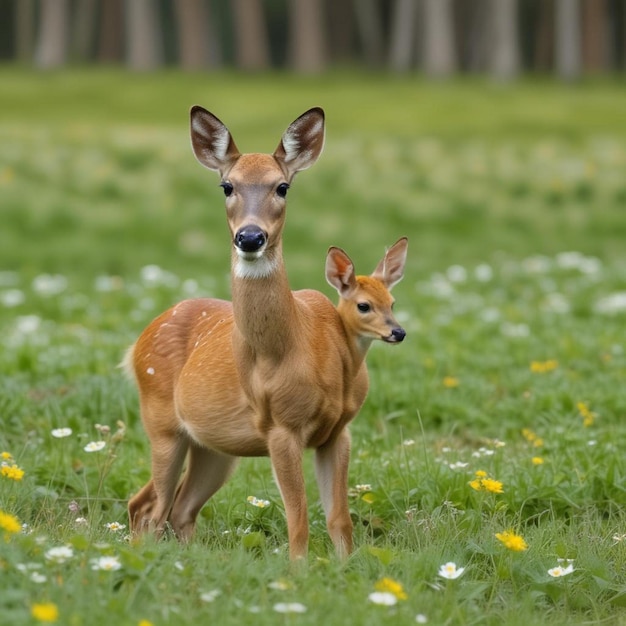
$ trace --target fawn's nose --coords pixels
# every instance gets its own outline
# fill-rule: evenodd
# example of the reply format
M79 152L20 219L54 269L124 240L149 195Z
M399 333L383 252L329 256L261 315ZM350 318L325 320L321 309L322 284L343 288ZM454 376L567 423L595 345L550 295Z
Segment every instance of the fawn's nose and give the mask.
M400 327L399 327L392 329L391 334L392 337L395 342L401 342L405 339L406 333L404 329Z
M249 226L245 226L238 230L234 238L234 244L240 251L249 253L258 251L267 243L267 237L265 232L260 227L253 225Z

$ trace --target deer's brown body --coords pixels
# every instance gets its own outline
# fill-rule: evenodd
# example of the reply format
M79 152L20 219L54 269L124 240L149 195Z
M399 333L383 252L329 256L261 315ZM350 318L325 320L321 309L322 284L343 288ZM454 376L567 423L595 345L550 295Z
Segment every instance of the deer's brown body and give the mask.
M315 448L317 477L330 535L339 554L346 555L352 549L352 527L347 504L348 465L350 442L347 426L366 398L368 381L364 359L371 341L376 337L395 344L405 337L392 315L390 289L402 276L406 251L406 239L399 240L387 253L371 277L355 276L351 261L341 249L330 248L325 275L341 296L337 308L322 293L310 290L291 292L283 263L281 242L286 190L296 172L313 164L323 145L323 113L317 108L305 113L287 129L274 155L240 155L226 127L207 111L195 106L192 112L192 138L195 154L204 165L220 172L227 197L227 217L233 239L232 262L232 301L201 299L183 301L154 320L129 351L126 364L136 378L140 394L142 420L152 446L152 479L129 501L130 529L162 532L167 523L181 540L191 536L199 509L229 477L239 457L269 455L285 507L291 558L305 556L308 542L307 507L301 459L305 448ZM187 467L180 485L179 478L186 458Z

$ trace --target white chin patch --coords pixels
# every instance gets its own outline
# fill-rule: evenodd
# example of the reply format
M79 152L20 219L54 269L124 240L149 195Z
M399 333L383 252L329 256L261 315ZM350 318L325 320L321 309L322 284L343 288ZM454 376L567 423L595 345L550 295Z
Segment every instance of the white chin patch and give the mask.
M238 252L238 257L235 262L234 273L237 278L252 279L264 278L273 274L276 269L276 262L269 260L260 253L253 253L258 256Z

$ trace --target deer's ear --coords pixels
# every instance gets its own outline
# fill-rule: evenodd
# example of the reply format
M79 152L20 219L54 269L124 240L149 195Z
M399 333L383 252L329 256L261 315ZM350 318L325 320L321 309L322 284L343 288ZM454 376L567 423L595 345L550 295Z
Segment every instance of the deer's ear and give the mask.
M347 297L357 286L353 263L346 253L342 249L335 247L331 247L327 255L325 272L328 283L336 289L341 297Z
M378 264L371 276L381 281L389 291L403 278L405 264L407 256L408 244L408 238L402 237L386 251L385 256Z
M226 126L214 115L202 107L196 105L191 108L190 115L190 127L192 147L197 160L203 165L209 169L217 171L223 174L231 168L233 163L240 155L232 137Z
M297 172L308 168L313 165L321 153L324 145L325 127L325 117L322 108L312 108L293 121L283 135L281 140L274 153L274 157L279 161L286 170L290 178Z

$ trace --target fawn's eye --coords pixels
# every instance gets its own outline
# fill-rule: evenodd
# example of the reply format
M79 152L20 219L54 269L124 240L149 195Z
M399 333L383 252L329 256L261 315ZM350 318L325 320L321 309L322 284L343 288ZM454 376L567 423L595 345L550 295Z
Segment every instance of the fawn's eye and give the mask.
M286 198L287 192L289 188L289 184L287 183L282 183L280 184L279 184L276 190L277 195L282 198Z
M222 188L225 196L228 197L232 194L233 190L233 186L231 183L227 182L222 182L220 185Z
M369 303L365 302L359 302L357 305L357 309L362 313L366 313L370 311L371 308Z

